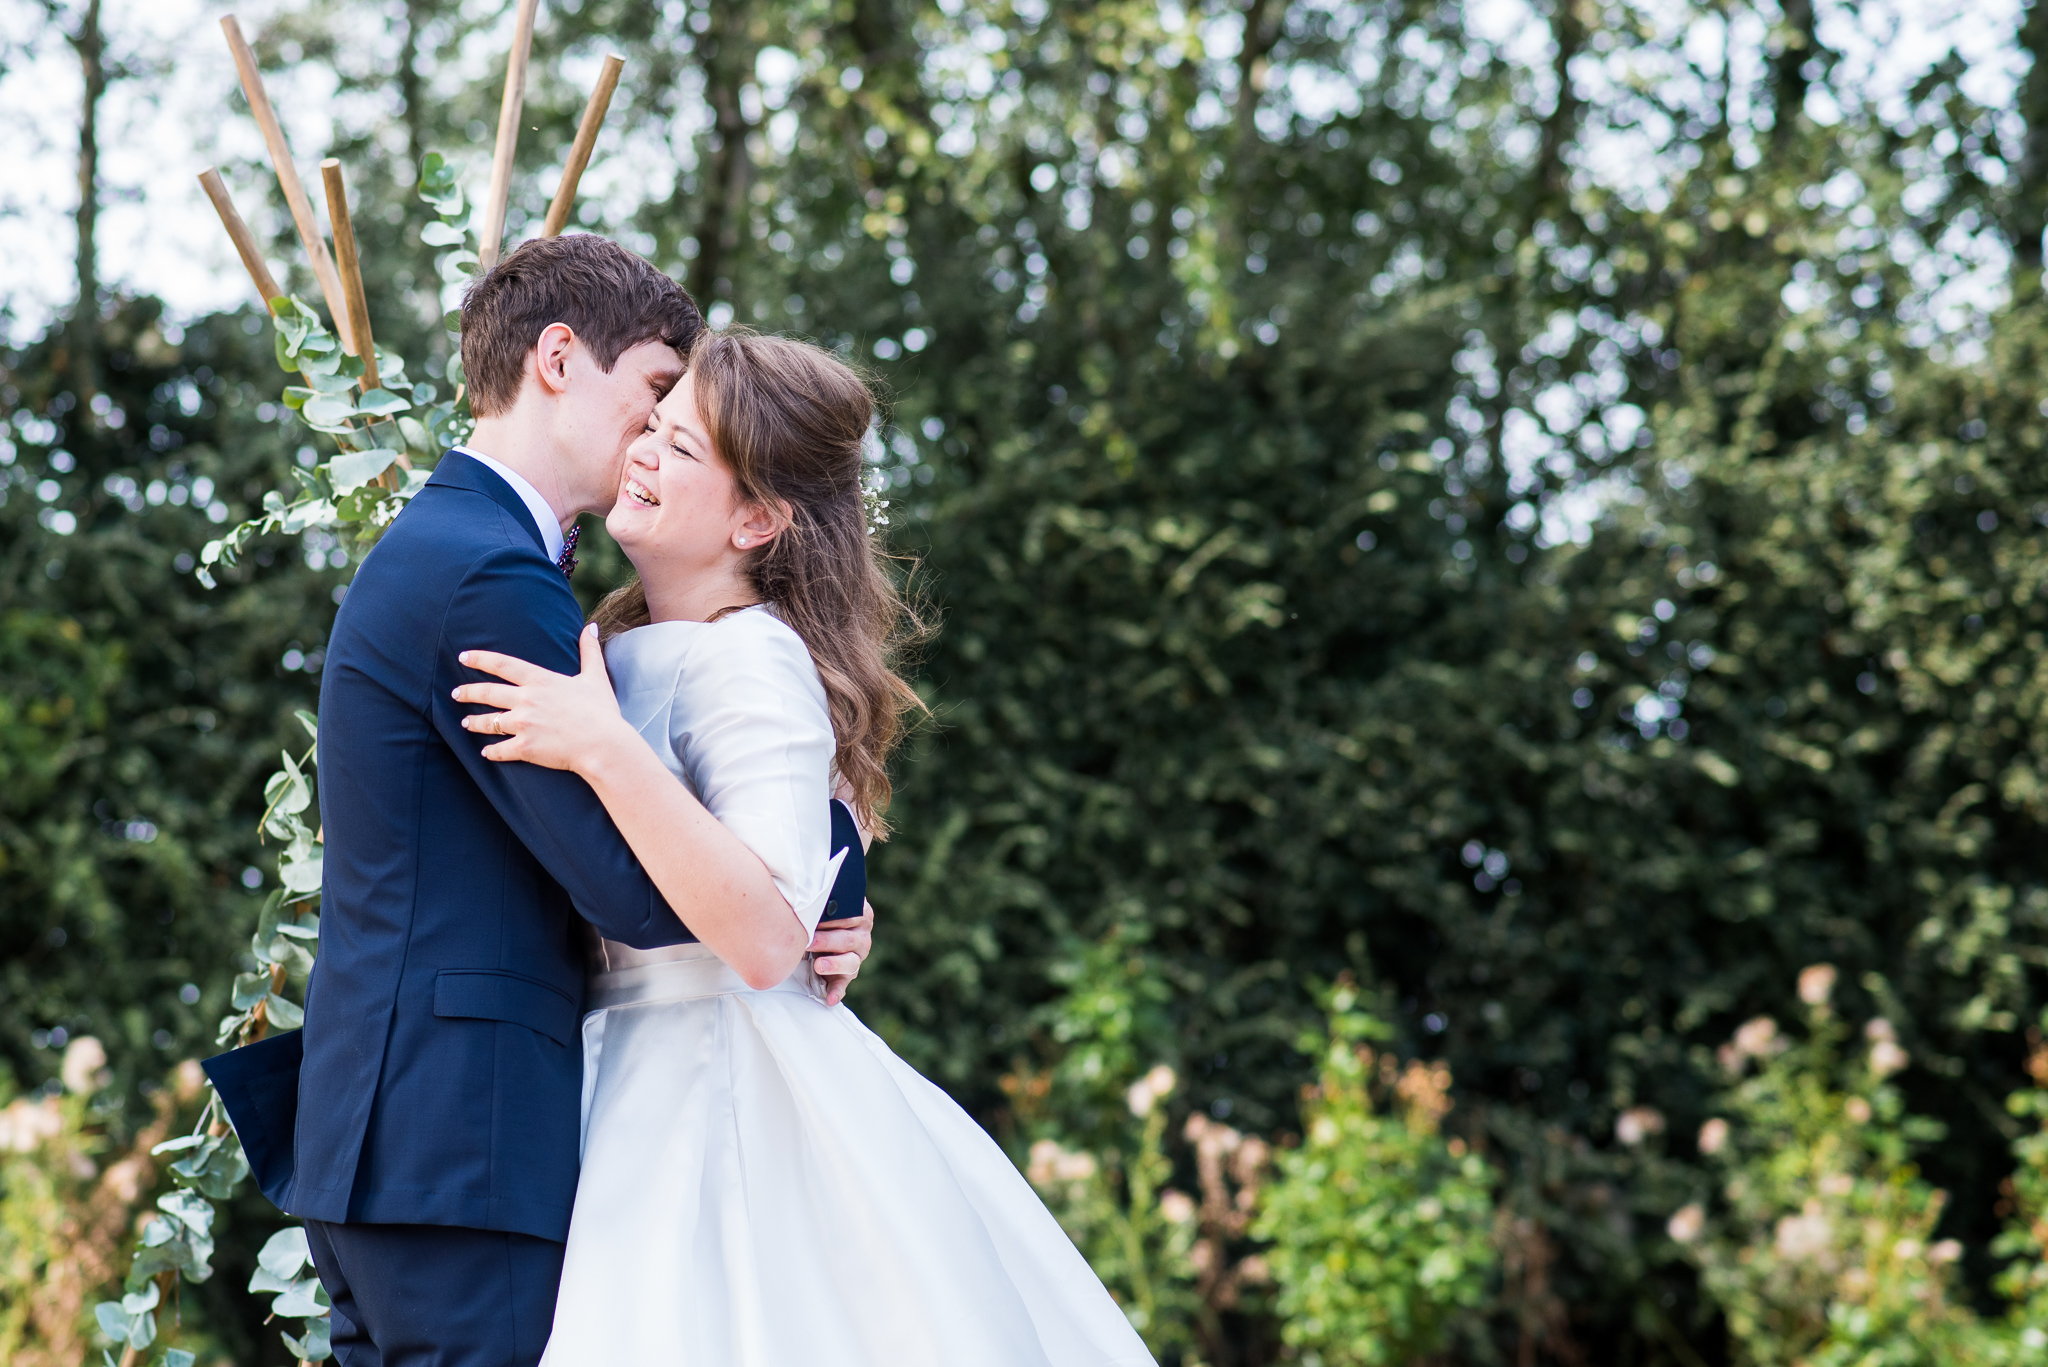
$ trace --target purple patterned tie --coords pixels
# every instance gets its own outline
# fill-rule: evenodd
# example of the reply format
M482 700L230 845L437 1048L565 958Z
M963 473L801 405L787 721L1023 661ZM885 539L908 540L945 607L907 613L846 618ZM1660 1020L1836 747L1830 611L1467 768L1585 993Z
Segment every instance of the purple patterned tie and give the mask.
M564 574L565 578L573 576L577 562L575 553L580 534L580 525L572 525L566 533L563 549L555 562L558 569Z

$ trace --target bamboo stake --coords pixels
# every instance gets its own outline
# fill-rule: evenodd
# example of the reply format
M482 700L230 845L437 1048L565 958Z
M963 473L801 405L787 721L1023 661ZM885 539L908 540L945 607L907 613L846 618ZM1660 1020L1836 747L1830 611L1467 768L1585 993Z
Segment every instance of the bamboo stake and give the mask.
M346 318L340 281L293 163L290 150L265 91L257 64L234 15L227 15L220 20L252 112L262 132L296 227L306 250L343 347L353 353L357 350Z
M584 112L559 188L546 216L541 236L550 238L559 235L567 223L574 201L581 174L586 168L624 65L623 58L607 54L597 82Z
M514 36L501 104L489 197L480 236L478 275L490 270L498 261L506 211L538 0L519 0Z
M350 332L361 343L358 352L365 368L360 388L366 393L379 387L376 360L358 254L340 162L329 157L320 163L330 222L333 232Z
M271 302L283 293L270 273L252 233L236 209L225 185L216 168L210 167L200 173L198 179L218 213L256 287L267 313L275 313Z
M271 301L281 296L281 291L263 259L255 238L236 209L222 178L215 167L207 167L197 178L214 206L244 265L257 289L262 303L267 312L271 310Z

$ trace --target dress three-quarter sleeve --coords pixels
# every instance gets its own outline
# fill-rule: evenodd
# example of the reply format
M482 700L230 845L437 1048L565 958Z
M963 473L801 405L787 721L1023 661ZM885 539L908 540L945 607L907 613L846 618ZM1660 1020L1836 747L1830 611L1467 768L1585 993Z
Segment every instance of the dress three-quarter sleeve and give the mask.
M839 862L831 857L830 794L835 743L824 690L802 638L764 607L734 613L696 633L680 668L669 738L690 785L707 809L762 860L778 889L808 930L816 931Z

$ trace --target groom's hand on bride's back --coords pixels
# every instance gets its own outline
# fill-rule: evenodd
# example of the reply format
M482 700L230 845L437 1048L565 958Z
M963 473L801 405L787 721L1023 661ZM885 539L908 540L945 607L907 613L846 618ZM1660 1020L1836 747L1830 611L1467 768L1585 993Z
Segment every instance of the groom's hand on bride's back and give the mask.
M859 973L862 962L872 949L873 906L863 900L863 916L821 922L809 946L813 969L824 982L828 1004L836 1004L843 999L851 982Z

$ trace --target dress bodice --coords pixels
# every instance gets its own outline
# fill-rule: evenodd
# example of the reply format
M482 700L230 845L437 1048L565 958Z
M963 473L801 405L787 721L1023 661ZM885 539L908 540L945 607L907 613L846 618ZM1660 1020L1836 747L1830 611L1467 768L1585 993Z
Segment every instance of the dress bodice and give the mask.
M804 641L764 604L734 612L714 622L673 621L652 624L620 634L605 646L606 661L623 716L707 809L761 859L779 890L806 927L814 931L833 886L838 860L832 857L830 805L835 743L825 691ZM673 956L667 951L639 951L605 939L592 957L594 971L618 970Z

